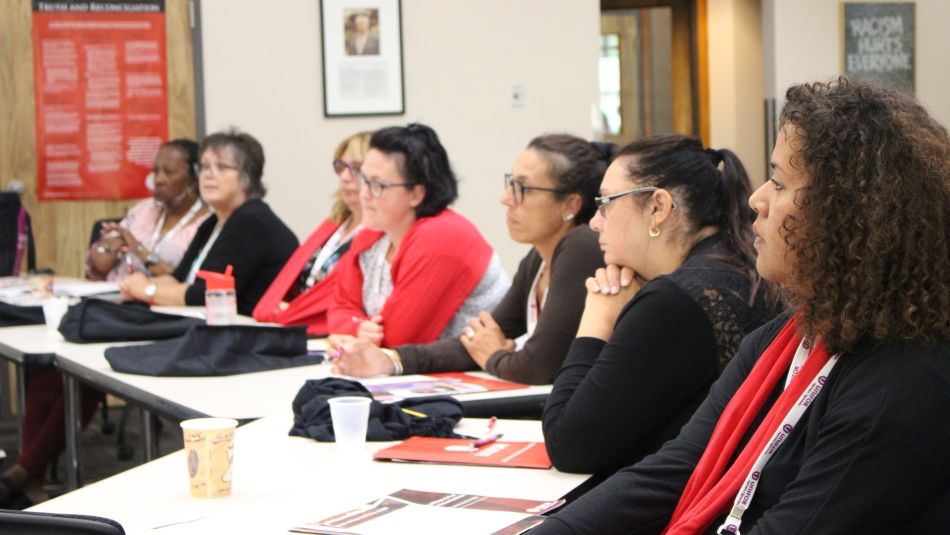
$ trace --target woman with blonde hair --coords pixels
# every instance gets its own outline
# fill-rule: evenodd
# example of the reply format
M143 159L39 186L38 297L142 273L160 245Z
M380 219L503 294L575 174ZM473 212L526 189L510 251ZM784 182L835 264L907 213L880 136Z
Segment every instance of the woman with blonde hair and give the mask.
M335 195L335 201L330 214L302 245L297 249L258 303L253 312L254 318L259 321L293 325L306 325L310 334L327 334L326 314L334 295L335 265L349 249L353 238L362 228L362 211L359 200L360 184L358 175L368 148L372 132L361 132L345 138L334 151L333 168L338 177L340 186Z

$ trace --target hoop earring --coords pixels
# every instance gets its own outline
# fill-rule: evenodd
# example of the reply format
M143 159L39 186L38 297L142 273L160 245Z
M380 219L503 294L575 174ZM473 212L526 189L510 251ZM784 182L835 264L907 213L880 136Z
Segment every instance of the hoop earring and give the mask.
M570 213L563 216L563 221L570 221L574 219L575 215L576 214Z
M649 235L651 238L655 238L659 236L661 232L660 231L658 227L652 226L649 229Z

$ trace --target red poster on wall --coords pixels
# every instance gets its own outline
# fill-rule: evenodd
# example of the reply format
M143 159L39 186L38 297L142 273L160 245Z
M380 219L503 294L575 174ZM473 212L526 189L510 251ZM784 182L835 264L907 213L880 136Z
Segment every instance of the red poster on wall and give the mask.
M38 196L40 200L141 198L151 196L150 185L146 182L159 146L167 139L167 83L164 0L125 0L45 1L33 0L33 35L38 177Z

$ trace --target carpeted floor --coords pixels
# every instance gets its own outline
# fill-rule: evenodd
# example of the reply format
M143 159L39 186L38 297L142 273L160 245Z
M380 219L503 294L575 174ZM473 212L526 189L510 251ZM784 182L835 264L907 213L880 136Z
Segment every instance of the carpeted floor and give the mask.
M81 474L84 486L141 464L143 457L143 446L141 440L142 417L137 409L129 409L126 427L126 447L123 452L124 459L119 458L119 448L117 444L117 429L125 407L117 406L109 409L106 433L103 432L102 415L100 410L81 436ZM17 422L16 417L0 418L0 447L6 452L6 458L0 461L0 472L17 459L19 446L17 431ZM166 420L157 420L158 448L156 458L182 448L180 431L177 425ZM61 455L55 471L51 469L44 485L46 492L54 497L66 492L65 456Z

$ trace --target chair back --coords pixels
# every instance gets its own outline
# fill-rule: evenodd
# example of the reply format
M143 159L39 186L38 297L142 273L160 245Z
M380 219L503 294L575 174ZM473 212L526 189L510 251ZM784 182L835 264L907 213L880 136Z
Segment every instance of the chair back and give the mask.
M125 531L119 523L113 520L95 516L9 510L0 510L0 533L15 533L19 535L44 535L52 533L66 535L124 535Z
M24 254L27 259L27 269L32 270L36 268L35 248L30 217L24 206L22 205L19 193L13 192L0 192L0 276L18 275L21 271Z

